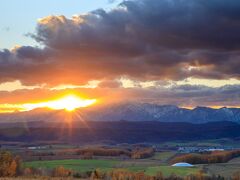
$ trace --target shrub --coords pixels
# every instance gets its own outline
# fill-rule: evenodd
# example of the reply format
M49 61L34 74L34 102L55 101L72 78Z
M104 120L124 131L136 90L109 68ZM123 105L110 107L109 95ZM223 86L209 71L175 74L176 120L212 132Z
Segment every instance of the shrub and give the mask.
M3 177L13 177L19 174L21 166L21 161L19 157L15 156L14 156L9 152L5 151L1 151L3 152L0 152L0 176Z
M72 172L71 170L66 169L62 166L58 166L60 167L56 167L53 171L53 176L56 177L67 177L71 176Z
M146 158L153 156L154 153L154 149L152 148L145 148L143 149L139 149L133 150L132 155L131 153L131 158L135 159L139 159Z

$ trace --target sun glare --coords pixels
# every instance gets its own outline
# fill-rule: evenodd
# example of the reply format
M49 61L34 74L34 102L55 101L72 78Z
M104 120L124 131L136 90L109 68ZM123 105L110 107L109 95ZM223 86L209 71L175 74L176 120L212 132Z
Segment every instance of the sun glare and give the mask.
M47 102L34 104L25 104L24 107L27 110L31 110L37 108L42 108L46 107L47 108L54 109L58 110L63 109L70 112L73 111L78 108L85 107L89 106L95 103L96 101L96 99L83 99L74 95L69 95L62 98L55 100Z
M78 108L82 107L86 107L93 104L96 100L94 99L90 100L86 99L82 99L76 96L70 95L68 96L67 96L61 99L54 101L48 103L48 107L54 109L65 109L67 111L73 111Z

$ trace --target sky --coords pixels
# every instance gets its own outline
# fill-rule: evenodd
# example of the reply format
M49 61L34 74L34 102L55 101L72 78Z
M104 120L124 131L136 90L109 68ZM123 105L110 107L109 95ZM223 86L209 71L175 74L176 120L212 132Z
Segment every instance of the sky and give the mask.
M206 106L215 107L240 107L240 33L240 2L236 0L215 0L207 1L197 0L193 1L183 0L130 0L122 1L96 0L92 1L78 0L46 0L38 1L28 0L22 1L14 0L0 1L0 111L18 110L19 105L30 103L39 103L56 99L67 94L74 94L87 99L97 99L103 103L125 101L144 102L162 104L172 104L184 107Z
M92 1L82 0L50 0L52 1L46 0L37 1L29 0L20 1L18 0L9 0L5 1L1 1L0 4L0 31L1 35L0 40L0 48L12 48L17 45L34 45L32 46L38 45L34 40L26 36L29 32L34 32L38 19L44 17L51 15L64 15L70 18L72 15L86 13L93 10L100 8L110 9L112 7L117 3L117 1L113 2L106 0L96 0Z

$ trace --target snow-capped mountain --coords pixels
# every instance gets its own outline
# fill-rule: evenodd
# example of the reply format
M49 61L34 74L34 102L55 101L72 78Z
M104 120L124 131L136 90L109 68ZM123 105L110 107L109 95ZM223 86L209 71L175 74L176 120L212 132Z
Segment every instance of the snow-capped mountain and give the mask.
M72 117L74 120L97 121L148 121L171 122L186 122L196 124L206 123L209 122L228 121L240 123L240 108L228 108L224 107L219 109L214 109L206 107L197 107L194 109L190 109L182 108L172 105L162 105L143 103L122 103L120 104L114 104L108 105L94 106L86 108L82 108L77 110L73 112ZM0 114L0 122L7 123L17 123L33 121L44 121L48 122L59 121L64 121L67 112L63 110L37 109L27 112L19 112L8 114Z
M98 108L93 108L87 109L82 112L84 118L89 120L104 121L116 121L120 120L133 121L150 121L173 122L182 122L197 123L201 123L221 121L227 121L240 122L240 109L236 108L228 108L224 107L219 109L214 109L206 107L197 107L191 110L190 109L180 108L176 106L172 105L161 105L142 103L128 103L124 104L118 104L106 106Z

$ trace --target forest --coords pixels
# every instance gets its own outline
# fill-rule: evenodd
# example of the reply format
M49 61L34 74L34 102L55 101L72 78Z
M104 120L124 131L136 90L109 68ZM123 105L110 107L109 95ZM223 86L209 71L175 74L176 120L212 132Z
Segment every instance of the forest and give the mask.
M175 157L172 161L174 163L181 162L185 162L193 164L203 164L220 163L225 163L234 158L240 156L240 150L233 150L231 151L215 151L210 153L196 154L186 154Z

